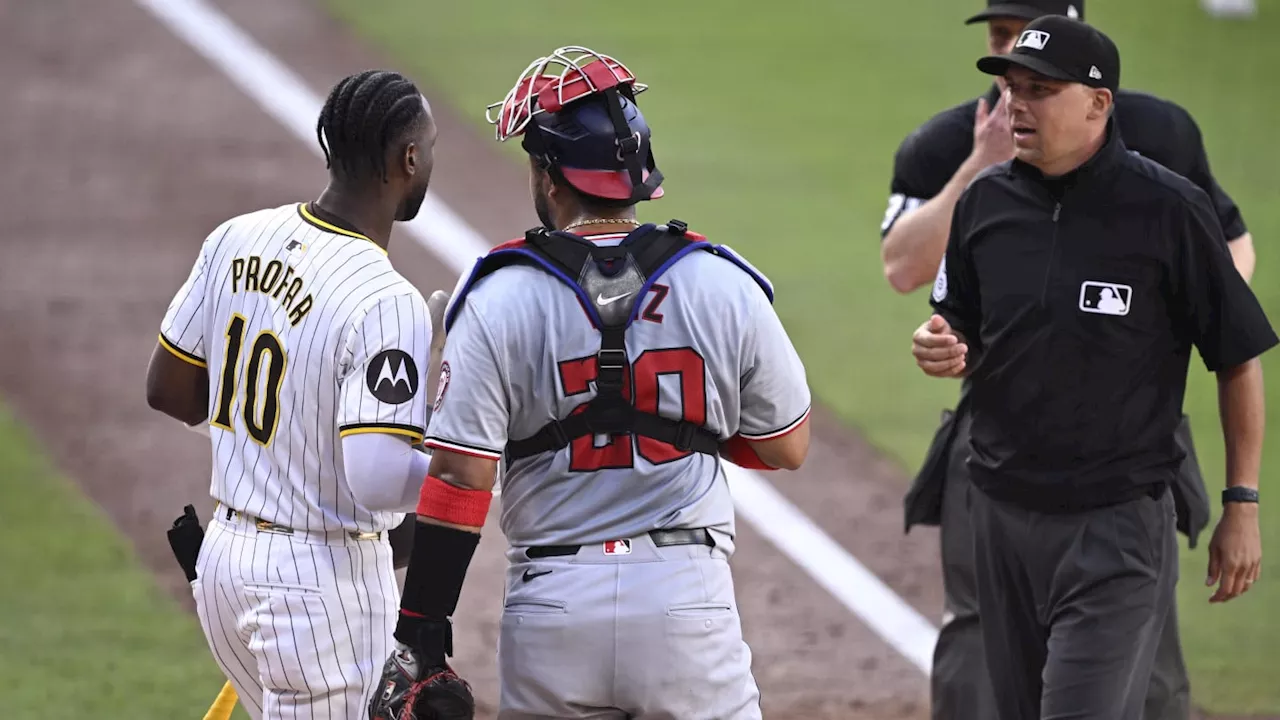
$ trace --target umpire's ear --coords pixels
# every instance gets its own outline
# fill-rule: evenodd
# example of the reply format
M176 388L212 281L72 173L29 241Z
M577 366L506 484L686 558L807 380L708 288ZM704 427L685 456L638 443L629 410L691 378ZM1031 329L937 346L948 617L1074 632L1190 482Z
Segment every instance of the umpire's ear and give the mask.
M416 524L416 514L408 513L401 524L388 532L388 537L393 553L393 567L398 570L408 567L413 545L414 531Z
M1089 114L1090 119L1102 119L1109 118L1114 107L1114 97L1111 90L1104 88L1092 89L1092 103Z

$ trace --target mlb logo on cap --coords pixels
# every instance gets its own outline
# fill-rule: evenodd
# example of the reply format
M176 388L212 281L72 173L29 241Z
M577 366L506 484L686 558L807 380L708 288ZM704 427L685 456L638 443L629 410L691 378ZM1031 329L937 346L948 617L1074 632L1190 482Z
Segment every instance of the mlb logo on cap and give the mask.
M619 540L612 540L603 542L603 553L608 556L615 555L629 555L632 551L631 541L628 539L623 539Z
M1043 50L1046 46L1050 38L1050 34L1044 31L1032 30L1025 30L1014 47L1029 47L1036 50Z

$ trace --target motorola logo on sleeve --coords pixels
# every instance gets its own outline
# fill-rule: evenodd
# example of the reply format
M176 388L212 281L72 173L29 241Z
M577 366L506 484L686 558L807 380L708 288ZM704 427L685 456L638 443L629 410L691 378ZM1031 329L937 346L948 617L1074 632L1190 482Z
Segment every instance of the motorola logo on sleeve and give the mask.
M382 402L389 404L400 404L408 401L414 397L418 390L418 371L412 358L406 353L396 348L378 353L369 363L366 374L368 388L373 396Z

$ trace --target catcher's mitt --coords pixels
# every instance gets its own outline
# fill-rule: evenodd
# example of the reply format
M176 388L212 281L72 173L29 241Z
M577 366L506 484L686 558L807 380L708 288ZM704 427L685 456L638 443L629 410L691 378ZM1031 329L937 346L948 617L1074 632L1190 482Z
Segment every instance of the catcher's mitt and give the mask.
M384 665L381 689L370 702L369 713L370 720L474 720L475 704L470 685L445 664L424 669L419 654L412 648L397 641L395 650Z

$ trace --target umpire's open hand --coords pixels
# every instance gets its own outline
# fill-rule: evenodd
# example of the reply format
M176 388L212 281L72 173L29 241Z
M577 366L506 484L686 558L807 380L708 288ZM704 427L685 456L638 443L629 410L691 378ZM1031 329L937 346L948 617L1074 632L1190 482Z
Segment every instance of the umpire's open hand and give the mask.
M1216 527L1209 546L1209 561L1206 585L1211 586L1218 582L1219 587L1210 599L1211 603L1226 602L1246 592L1260 575L1262 553L1257 504L1233 502L1225 505L1223 514Z
M968 347L943 317L935 314L914 332L912 351L920 368L927 374L934 377L957 377L965 372Z

